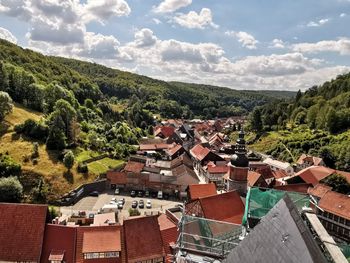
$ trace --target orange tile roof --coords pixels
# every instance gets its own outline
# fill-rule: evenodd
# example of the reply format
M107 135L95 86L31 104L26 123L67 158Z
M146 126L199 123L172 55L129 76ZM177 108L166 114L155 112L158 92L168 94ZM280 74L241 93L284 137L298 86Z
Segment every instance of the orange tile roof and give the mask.
M322 158L312 156L304 154L302 154L299 158L297 162L295 163L300 164L302 164L307 161L308 162L312 164L312 165L316 165L316 166L320 165L323 160L322 159Z
M319 203L319 207L326 211L349 220L350 220L350 196L338 193L333 191L329 191L320 199Z
M308 192L308 194L321 198L328 192L332 190L332 187L320 183L313 187L309 187Z
M209 196L216 195L217 193L216 185L213 183L209 183L211 184L199 184L189 185L188 187L189 195L191 199L192 200L200 198Z
M323 179L329 176L334 173L335 173L335 170L333 169L322 166L312 166L302 170L295 174L298 176L304 181L307 183L310 183L315 186L316 185Z
M45 233L43 245L41 258L41 262L48 262L49 258L51 258L56 255L59 256L63 254L63 260L68 263L72 263L75 262L75 249L76 231L77 227L72 227L54 224L47 224L45 228Z
M167 153L171 156L172 156L178 152L179 150L183 148L181 145L178 144L173 147L167 150Z
M125 167L124 166L124 171L136 173L141 173L141 172L145 165L145 163L138 162L132 161L129 160Z
M149 259L162 257L164 256L162 239L157 217L158 216L149 216L145 217L141 217L129 219L124 221L124 236L127 260L127 262L135 262Z
M165 230L176 226L176 224L168 218L165 214L162 214L158 216L158 221L161 232L163 230Z
M202 145L199 144L195 146L190 150L191 155L197 159L197 160L202 161L210 152L211 151L207 148L202 146Z
M107 173L107 179L109 179L111 184L126 184L127 182L127 174L125 172L109 171ZM130 168L131 167L127 168L130 169Z
M214 195L202 198L199 198L200 203L202 208L203 214L205 218L237 224L241 224L244 211L244 205L237 191L231 191L226 193Z
M121 251L121 227L118 225L111 226L99 226L77 227L76 255L76 262L91 262L88 260L84 260L83 253L98 252L114 252ZM116 259L110 258L109 263Z
M12 204L4 203L0 203L0 261L16 261L14 262L25 261L39 262L40 260L42 246L43 242L47 211L47 205Z
M259 173L252 171L248 171L248 185L250 186L254 186L255 184L259 179L262 175Z

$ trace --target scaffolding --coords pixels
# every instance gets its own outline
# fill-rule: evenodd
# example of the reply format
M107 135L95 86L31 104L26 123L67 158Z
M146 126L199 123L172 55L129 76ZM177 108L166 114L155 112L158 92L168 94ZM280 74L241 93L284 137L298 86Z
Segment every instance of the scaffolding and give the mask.
M180 222L180 232L178 240L178 247L181 251L185 251L196 254L206 255L215 258L224 258L232 249L238 245L240 236L242 232L242 227L240 225L224 222L202 218L185 215L183 215Z

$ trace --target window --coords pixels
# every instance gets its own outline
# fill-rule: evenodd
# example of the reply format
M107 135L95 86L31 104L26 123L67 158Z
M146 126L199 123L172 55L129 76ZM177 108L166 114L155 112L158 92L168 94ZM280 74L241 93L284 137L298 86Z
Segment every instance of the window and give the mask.
M84 253L84 259L91 259L108 258L112 258L119 257L119 252L102 252L98 253Z

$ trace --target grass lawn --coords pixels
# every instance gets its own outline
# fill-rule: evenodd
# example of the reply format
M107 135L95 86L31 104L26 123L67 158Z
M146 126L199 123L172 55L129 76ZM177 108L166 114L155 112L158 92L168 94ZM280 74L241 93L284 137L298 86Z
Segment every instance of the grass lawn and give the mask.
M75 159L78 162L82 162L94 157L99 156L99 153L98 153L94 151L89 151L81 149L77 149L74 151Z
M89 173L91 173L97 175L104 173L111 169L116 168L122 165L125 162L122 160L118 160L112 159L107 157L107 158L102 159L88 164Z

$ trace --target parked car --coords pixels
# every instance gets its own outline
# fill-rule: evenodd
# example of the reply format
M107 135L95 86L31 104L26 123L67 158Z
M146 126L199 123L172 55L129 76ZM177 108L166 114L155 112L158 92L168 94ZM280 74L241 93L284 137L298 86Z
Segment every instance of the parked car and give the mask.
M117 202L117 198L115 197L114 196L111 200L111 201L116 202Z
M121 189L117 188L115 190L115 195L119 195L120 194L120 190Z
M145 208L144 207L144 202L145 201L141 200L140 199L138 207L141 209Z
M118 209L123 209L123 207L124 203L122 201L118 201Z
M92 213L89 214L89 219L93 219L95 215Z
M121 198L121 200L120 198L118 202L121 202L124 206L125 202L125 198Z
M157 196L157 192L152 192L151 195L152 198L156 198Z
M152 208L152 205L151 200L147 200L146 205L147 210L148 209Z
M145 191L145 197L149 197L150 196L150 192L149 191Z
M136 197L136 192L135 191L131 191L130 194L131 197Z
M157 198L159 199L163 199L163 192L162 191L158 191Z
M99 196L99 192L97 191L92 191L94 192L90 192L89 196L93 196L98 197Z
M137 208L138 204L139 203L135 200L134 202L133 200L131 207L133 208Z
M138 191L138 195L137 193L138 197L143 197L143 192L142 191Z

